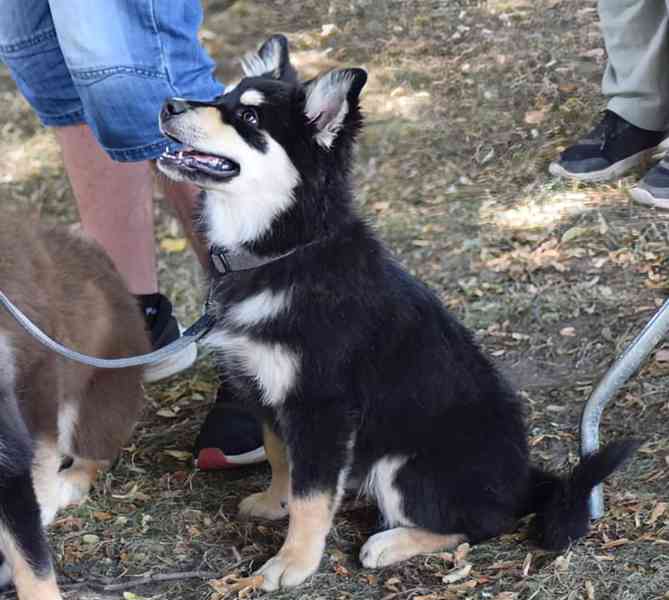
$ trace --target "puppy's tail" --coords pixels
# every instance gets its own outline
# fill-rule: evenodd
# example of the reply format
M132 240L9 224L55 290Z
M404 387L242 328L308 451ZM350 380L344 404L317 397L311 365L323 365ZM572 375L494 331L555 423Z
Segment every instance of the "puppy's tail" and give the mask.
M584 457L568 476L560 477L532 466L530 500L528 513L535 512L536 516L533 524L534 536L539 544L545 549L559 551L588 532L590 519L588 501L592 489L602 482L625 462L641 444L637 441L628 439L613 442L596 452Z

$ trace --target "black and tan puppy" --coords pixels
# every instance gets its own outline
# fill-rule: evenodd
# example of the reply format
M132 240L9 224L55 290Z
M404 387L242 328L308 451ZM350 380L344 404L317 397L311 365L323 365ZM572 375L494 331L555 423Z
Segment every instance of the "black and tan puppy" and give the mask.
M468 331L450 315L431 291L399 266L354 209L350 175L354 140L362 121L357 99L367 79L361 69L336 70L302 84L289 62L286 39L276 35L244 62L247 77L212 103L169 100L160 116L164 133L185 145L181 152L164 154L158 166L173 179L191 181L202 187L202 227L234 270L217 280L214 294L219 325L207 340L220 351L220 363L231 391L256 409L265 422L265 443L274 474L270 488L241 502L241 514L271 518L290 517L288 534L282 549L260 569L266 590L298 585L318 568L329 531L348 478L354 475L378 504L387 529L371 537L361 550L362 564L373 569L423 553L454 546L464 540L479 542L511 529L522 515L538 512L539 542L548 548L561 548L588 530L587 494L633 451L633 442L619 442L582 462L570 477L561 478L530 466L522 406L514 391L477 347ZM234 264L257 266L235 271Z
M61 507L83 500L99 469L109 466L129 438L143 403L141 369L101 370L65 360L34 341L0 309L0 550L4 558L1 575L3 584L13 579L20 600L55 600L60 598L43 529ZM105 358L123 357L150 351L141 312L108 258L97 245L64 227L50 227L5 213L0 218L0 289L50 336L81 352Z

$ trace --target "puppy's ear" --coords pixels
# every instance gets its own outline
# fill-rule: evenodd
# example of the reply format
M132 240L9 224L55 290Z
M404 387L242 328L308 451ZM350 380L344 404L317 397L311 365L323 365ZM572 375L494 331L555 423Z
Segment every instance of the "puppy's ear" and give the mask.
M257 53L249 53L241 61L244 74L248 77L260 76L273 78L292 83L297 81L297 74L294 68L290 62L287 37L277 33L265 41L260 47Z
M344 123L346 117L353 108L357 108L358 97L367 80L367 74L363 69L353 68L354 69L335 70L327 73L305 84L306 99L305 104L305 111L307 118L317 127L316 140L324 148L329 149L332 145Z

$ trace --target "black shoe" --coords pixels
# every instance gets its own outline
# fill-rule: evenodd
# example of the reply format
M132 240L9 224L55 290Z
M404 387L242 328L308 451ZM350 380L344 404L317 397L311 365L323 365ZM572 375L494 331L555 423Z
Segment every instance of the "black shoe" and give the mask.
M266 460L261 427L253 415L239 405L224 401L228 395L223 384L219 388L215 405L207 416L195 443L194 454L196 467L205 471L237 468L242 466L260 463Z
M665 137L666 133L638 128L613 112L606 110L601 121L587 136L565 150L557 161L550 164L549 171L552 175L591 182L599 182L615 180L637 166L645 159L650 157Z
M152 350L157 350L178 339L181 335L181 327L172 313L172 304L166 297L161 294L137 296L151 337ZM157 363L146 366L144 372L144 382L154 382L169 377L183 371L192 366L197 357L197 348L195 344L191 344L177 353L170 356Z
M666 157L653 167L643 178L639 184L630 190L630 195L636 202L657 208L665 209L669 209L669 157Z

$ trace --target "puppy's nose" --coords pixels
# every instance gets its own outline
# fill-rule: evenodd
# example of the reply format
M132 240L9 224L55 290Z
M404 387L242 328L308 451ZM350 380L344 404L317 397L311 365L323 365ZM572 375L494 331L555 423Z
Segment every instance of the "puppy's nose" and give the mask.
M170 98L164 102L161 112L161 117L165 120L178 115L184 113L189 110L189 105L187 101L179 98Z

